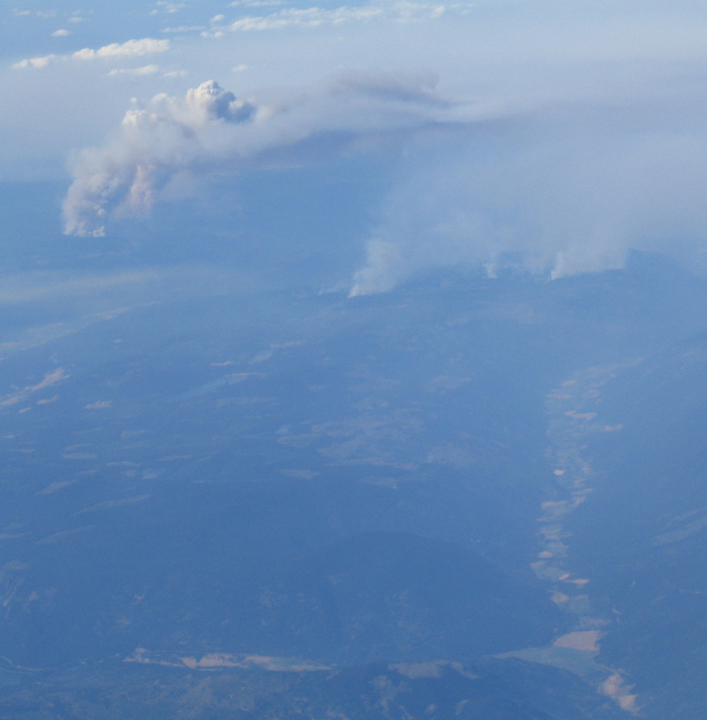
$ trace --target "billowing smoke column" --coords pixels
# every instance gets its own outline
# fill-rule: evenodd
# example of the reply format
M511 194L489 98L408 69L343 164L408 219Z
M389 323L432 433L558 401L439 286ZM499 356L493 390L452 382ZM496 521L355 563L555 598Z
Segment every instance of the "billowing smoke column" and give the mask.
M188 91L184 100L161 95L154 98L150 109L130 109L123 120L119 139L106 148L82 151L74 171L75 179L64 201L65 234L102 236L105 231L105 222L109 216L140 215L148 211L156 200L156 195L179 170L196 169L200 164L213 162L213 141L222 126L250 122L257 111L253 105L237 99L232 93L224 90L213 80Z

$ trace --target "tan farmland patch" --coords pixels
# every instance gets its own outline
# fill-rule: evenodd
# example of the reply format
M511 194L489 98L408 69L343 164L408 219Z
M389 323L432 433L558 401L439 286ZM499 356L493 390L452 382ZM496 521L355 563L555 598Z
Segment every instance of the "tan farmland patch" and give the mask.
M599 648L597 644L602 635L601 631L592 630L584 631L572 632L562 636L554 641L553 645L554 647L571 649L581 651L594 652L598 652Z

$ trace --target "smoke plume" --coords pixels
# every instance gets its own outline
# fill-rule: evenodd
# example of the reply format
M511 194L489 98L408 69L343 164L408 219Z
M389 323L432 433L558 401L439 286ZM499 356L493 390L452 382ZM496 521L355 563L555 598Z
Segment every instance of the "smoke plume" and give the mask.
M120 217L145 215L172 181L187 173L199 178L217 171L235 171L259 155L324 134L339 133L353 138L388 132L407 132L436 123L467 122L484 114L483 109L474 105L443 101L431 92L432 78L405 79L349 75L339 77L319 86L268 102L238 99L212 80L188 91L185 98L156 95L148 107L128 110L114 141L105 147L83 150L73 169L74 179L64 203L65 234L101 236L106 232L106 222Z

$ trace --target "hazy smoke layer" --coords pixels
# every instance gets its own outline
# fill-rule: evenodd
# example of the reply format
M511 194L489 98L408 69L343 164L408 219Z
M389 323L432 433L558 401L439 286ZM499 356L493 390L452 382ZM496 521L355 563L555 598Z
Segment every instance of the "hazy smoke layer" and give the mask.
M271 103L239 100L212 80L190 90L183 99L161 95L155 97L148 108L127 111L116 140L106 147L82 151L74 168L74 181L64 202L65 234L103 236L107 220L131 215L136 216L146 213L170 184L186 173L197 177L224 170L236 171L243 162L267 151L289 146L324 133L345 133L354 138L373 133L407 131L436 123L459 123L484 115L481 107L446 102L430 94L430 78L408 80L383 77L343 76L326 84Z
M367 264L355 274L352 295L387 291L402 279L430 268L464 264L484 268L492 276L504 268L513 267L555 278L574 274L622 267L630 249L657 250L690 262L693 266L704 265L703 254L707 247L707 217L703 194L707 183L707 136L701 128L685 127L675 117L668 127L646 127L646 116L655 109L634 107L635 117L628 117L626 106L600 112L580 113L565 109L561 121L553 112L542 113L480 129L468 127L440 138L431 152L427 143L418 143L418 158L406 163L399 185L389 197L381 221L367 244Z
M347 136L351 142L370 137L404 139L405 151L399 166L399 181L385 203L374 232L366 239L367 263L354 274L351 295L386 291L402 280L429 268L466 264L486 268L491 275L508 265L552 277L621 267L630 248L656 249L699 259L707 239L707 217L702 196L707 180L707 133L696 119L703 110L684 89L674 97L586 102L522 104L506 102L455 102L433 94L429 80L349 76L272 101L239 100L212 81L188 92L184 99L157 95L148 108L129 110L114 141L104 148L83 151L75 165L75 178L64 204L66 233L102 235L110 218L143 214L185 176L200 178L218 172L233 172L263 157L273 163L273 152L332 132ZM333 146L321 143L324 152L339 152Z

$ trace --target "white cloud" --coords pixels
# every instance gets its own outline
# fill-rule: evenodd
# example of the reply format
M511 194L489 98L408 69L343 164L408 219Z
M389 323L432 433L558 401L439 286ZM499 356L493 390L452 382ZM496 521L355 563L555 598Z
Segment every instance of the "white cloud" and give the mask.
M113 43L102 47L96 50L89 48L85 48L74 53L72 57L82 60L91 60L96 58L119 57L138 57L150 54L160 53L168 51L171 45L169 40L160 40L148 38L137 40L129 40L121 44L117 43Z
M52 37L64 37L68 36L72 33L71 32L65 29L58 29L51 34Z
M232 31L265 30L276 29L294 26L303 26L314 27L324 24L338 24L349 21L363 21L385 17L383 8L369 6L356 8L342 7L331 10L327 10L316 7L301 9L285 9L267 16L249 16L235 21L227 28Z
M157 14L161 12L164 13L173 14L178 12L182 9L186 7L186 3L178 3L170 2L166 0L161 0L156 3L157 8L149 14Z
M239 73L243 72L247 70L249 66L246 64L242 63L238 65L233 67L232 70L235 73Z
M221 36L224 30L233 31L271 30L289 27L318 27L324 25L337 25L350 22L365 22L375 20L391 20L397 22L409 22L440 17L445 11L445 6L409 2L402 0L390 6L368 5L353 7L343 6L333 9L326 9L318 7L300 8L288 8L263 16L249 16L237 19L229 25L213 27L211 32L203 34ZM279 0L243 0L240 4L250 7L268 6L282 4ZM453 7L455 13L468 6L456 3ZM211 22L216 22L224 16L217 16Z
M150 38L145 38L138 40L130 40L121 44L115 43L97 49L85 48L70 55L50 55L23 60L16 63L11 67L18 69L30 67L42 68L54 62L72 59L85 61L100 58L126 58L139 57L151 54L166 52L171 48L170 40L158 40Z
M12 67L18 69L30 67L39 68L45 67L61 56L53 55L25 59L14 64Z
M278 6L286 4L285 0L236 0L228 5L231 7L237 7L241 6L250 7L259 7Z
M180 26L176 27L169 27L160 29L160 33L170 34L168 33L179 34L201 31L205 29L205 26Z
M29 10L24 10L14 9L13 14L18 17L27 17L32 16L37 17L41 19L49 19L57 16L57 10L43 11L39 11L33 12Z
M113 69L107 74L112 77L124 75L135 76L144 76L158 73L160 70L159 66L155 65L148 65L137 68L123 69Z

